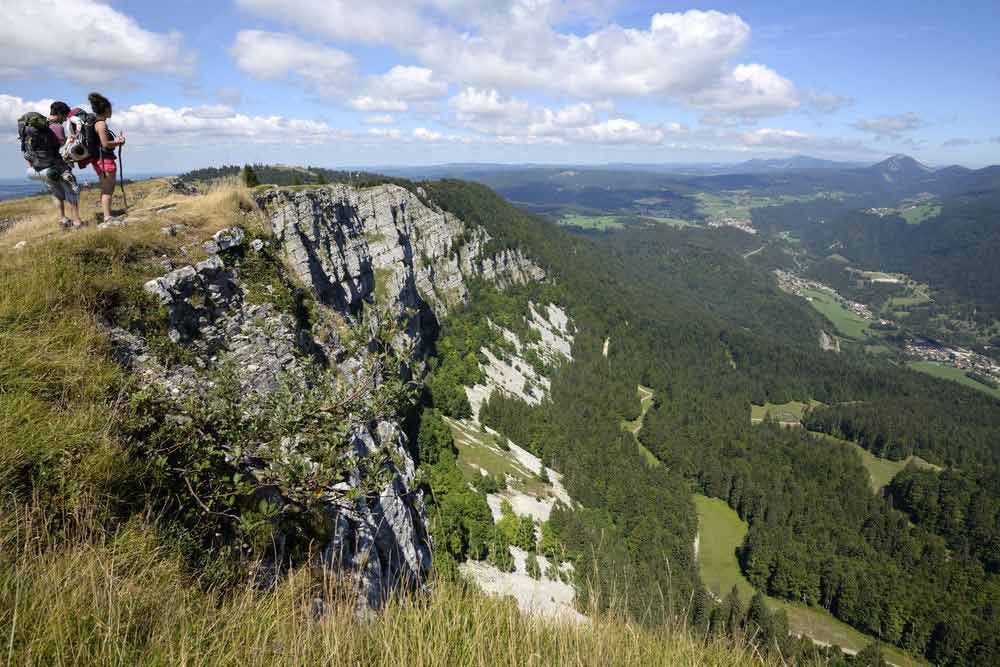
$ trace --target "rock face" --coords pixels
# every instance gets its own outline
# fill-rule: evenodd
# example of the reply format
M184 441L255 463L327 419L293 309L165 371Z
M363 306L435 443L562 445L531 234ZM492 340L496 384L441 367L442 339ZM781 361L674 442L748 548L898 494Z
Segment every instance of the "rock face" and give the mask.
M483 383L465 389L472 411L474 420L478 422L480 409L496 390L522 400L530 405L537 405L547 396L551 386L550 380L527 359L529 351L546 364L553 366L572 360L571 350L574 338L570 330L571 325L566 312L552 303L542 307L532 303L528 305L531 317L527 325L540 336L537 341L525 344L512 332L502 327L493 325L514 348L514 353L501 357L485 347L480 349L487 362L480 364L485 379Z
M406 321L407 332L419 345L436 327L436 319L468 298L467 280L474 277L490 280L501 287L545 279L543 271L515 249L492 254L486 251L490 237L484 230L469 228L456 217L426 204L416 194L396 185L383 185L362 190L343 185L296 191L276 188L257 196L258 205L267 212L273 232L298 278L313 290L323 303L350 314L373 302L390 309Z
M545 278L541 270L517 251L487 252L488 235L427 204L404 188L388 185L362 190L335 185L311 190L267 190L258 197L267 224L274 231L274 242L248 241L243 229L224 229L203 245L210 258L197 264L177 269L147 283L145 288L167 310L170 340L194 358L185 365L166 367L151 353L148 340L121 330L112 331L116 357L125 366L179 401L191 393L204 391L210 371L226 361L235 370L242 392L274 392L284 376L301 375L313 363L337 370L338 383L360 382L370 344L344 344L341 335L346 329L317 332L316 326L303 326L296 315L250 294L241 273L244 260L266 252L284 259L284 265L315 297L330 319L345 325L374 304L396 315L408 340L397 347L425 352L427 336L437 328L437 318L468 298L467 278L489 279L501 287ZM389 481L376 493L357 493L364 483L362 466L354 470L349 481L336 483L323 497L332 530L322 550L322 561L357 581L360 609L377 609L390 593L402 586L420 586L431 564L431 550L422 494L414 482L415 468L410 445L396 415L385 415L353 430L345 448L359 458L382 452ZM565 319L549 310L549 318L538 314L539 354L562 354ZM253 473L254 460L248 455L243 464Z

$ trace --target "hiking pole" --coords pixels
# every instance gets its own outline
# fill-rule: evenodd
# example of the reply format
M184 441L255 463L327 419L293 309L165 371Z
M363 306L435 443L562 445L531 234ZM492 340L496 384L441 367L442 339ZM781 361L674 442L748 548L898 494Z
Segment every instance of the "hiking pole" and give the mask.
M118 147L118 160L119 166L118 170L119 174L119 181L124 207L127 212L128 205L124 186L123 165L123 147L120 143Z

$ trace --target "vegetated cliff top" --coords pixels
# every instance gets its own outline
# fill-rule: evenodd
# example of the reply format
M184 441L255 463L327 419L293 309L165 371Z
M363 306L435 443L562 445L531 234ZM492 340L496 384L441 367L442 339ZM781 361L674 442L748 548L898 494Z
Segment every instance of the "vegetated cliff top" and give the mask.
M316 580L308 567L293 573L268 593L227 573L225 563L207 556L185 538L183 528L152 511L148 492L158 482L136 434L155 434L162 424L137 424L130 400L143 390L111 356L108 323L142 325L150 315L141 284L164 273L166 263L188 264L204 258L202 243L218 231L244 221L253 201L237 183L219 184L192 198L172 191L167 180L157 179L128 186L130 208L123 226L66 233L57 230L46 196L0 203L0 216L15 222L0 238L0 483L5 490L0 509L0 617L9 622L8 657L13 663L141 664L178 662L193 654L206 664L455 664L524 664L535 659L543 664L762 664L749 648L720 640L701 641L684 630L650 632L630 625L613 614L594 614L590 624L566 629L523 616L510 604L488 599L460 585L435 582L417 605L401 598L386 607L381 624L357 622L351 602L337 603L337 582ZM326 588L330 602L321 620L314 620L316 595ZM95 208L98 193L87 190L82 197L85 216ZM174 502L190 505L194 501L179 492Z

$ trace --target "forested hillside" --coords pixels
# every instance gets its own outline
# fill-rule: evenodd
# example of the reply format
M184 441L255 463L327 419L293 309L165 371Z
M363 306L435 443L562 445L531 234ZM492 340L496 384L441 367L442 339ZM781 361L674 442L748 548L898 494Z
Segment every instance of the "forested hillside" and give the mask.
M994 538L988 513L967 533L963 519L949 524L894 509L889 499L872 494L859 458L850 449L804 434L769 426L750 427L749 403L815 399L831 406L807 417L810 427L857 441L878 455L898 459L914 453L976 477L997 466L991 442L1000 413L1000 403L964 388L936 381L868 355L821 353L816 343L814 314L791 301L734 253L703 247L696 234L663 229L619 236L606 245L558 233L552 226L515 210L480 186L448 181L423 185L441 205L486 227L498 242L530 248L551 273L554 290L578 320L577 362L558 373L550 404L535 408L497 397L484 410L484 420L565 470L574 495L588 510L556 517L559 536L587 562L592 552L600 564L596 577L609 580L624 568L635 579L664 582L663 563L669 560L674 596L683 596L694 577L688 545L693 533L687 496L693 488L727 501L752 527L740 555L745 573L761 591L821 607L864 631L942 664L988 664L995 652L1000 592L994 563L980 558ZM646 469L633 446L608 424L634 417L636 384L652 387L658 397L640 436L643 444L665 463L665 468ZM862 429L850 411L880 416ZM598 538L602 530L621 537L606 542ZM610 339L608 358L599 353L604 339ZM970 545L957 553L949 544Z

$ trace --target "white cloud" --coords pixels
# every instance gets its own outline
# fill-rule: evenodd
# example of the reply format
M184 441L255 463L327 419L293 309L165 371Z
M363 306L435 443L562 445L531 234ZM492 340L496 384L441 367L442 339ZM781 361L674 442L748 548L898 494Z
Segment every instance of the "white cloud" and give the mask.
M375 98L370 96L359 96L349 100L348 105L356 110L366 112L403 112L407 111L409 107L407 103L400 100Z
M0 60L7 75L23 74L42 67L54 75L62 75L83 83L94 84L120 81L131 72L157 72L187 76L193 72L196 59L184 46L180 33L158 33L145 30L131 17L105 4L90 0L75 0L68 2L53 0L3 0L0 24Z
M372 128L368 130L368 134L375 137L393 139L398 139L402 138L402 131L397 128Z
M35 111L41 113L48 114L50 104L56 100L50 99L46 99L34 101L28 101L18 97L6 94L0 94L0 127L16 130L17 118L30 111Z
M392 98L421 101L442 97L447 93L448 87L446 83L435 79L433 71L427 68L397 65L384 74L370 79L367 88L371 95L378 97Z
M446 95L448 88L447 83L436 79L432 70L421 67L397 65L384 74L368 78L363 92L348 101L348 105L360 111L402 112L410 110L414 106L424 109L429 109L431 101Z
M924 126L924 121L915 113L909 112L904 114L892 115L885 115L869 119L860 119L851 125L856 129L873 134L878 138L889 138L898 139L904 134L911 132Z
M421 127L413 130L412 135L414 138L422 141L434 142L439 141L443 138L443 134L429 130L426 128Z
M292 35L256 30L245 30L238 33L230 51L239 69L259 79L276 80L292 75L297 76L319 94L326 96L340 95L352 85L355 76L354 69L355 61L351 55L339 50L303 40Z
M583 102L567 106L557 110L533 105L523 100L503 96L499 91L465 88L447 102L455 124L507 143L536 143L544 141L555 143L570 141L613 144L655 144L663 141L664 131L657 125L645 124L626 118L602 118L607 107Z
M764 65L755 64L737 66L714 85L688 95L686 99L692 106L725 116L729 116L749 120L763 116L777 115L797 108L801 105L799 93L791 82Z
M388 45L417 59L424 67L397 67L381 77L373 77L352 106L388 111L391 103L435 98L445 94L446 82L509 93L528 90L555 96L591 100L632 97L679 101L709 112L749 119L787 112L814 98L797 90L793 83L762 64L731 65L748 45L751 29L737 14L695 10L654 14L645 29L629 28L606 22L589 32L564 32L554 27L571 15L603 16L612 3L605 0L581 4L554 0L416 0L406 3L387 0L369 0L362 5L344 0L306 0L278 7L268 0L237 0L240 7L323 37L355 43ZM838 105L834 96L815 96L815 107ZM409 84L417 87L408 98L403 92Z
M392 125L395 121L395 117L390 114L382 114L380 115L370 115L365 117L362 122L367 125Z

